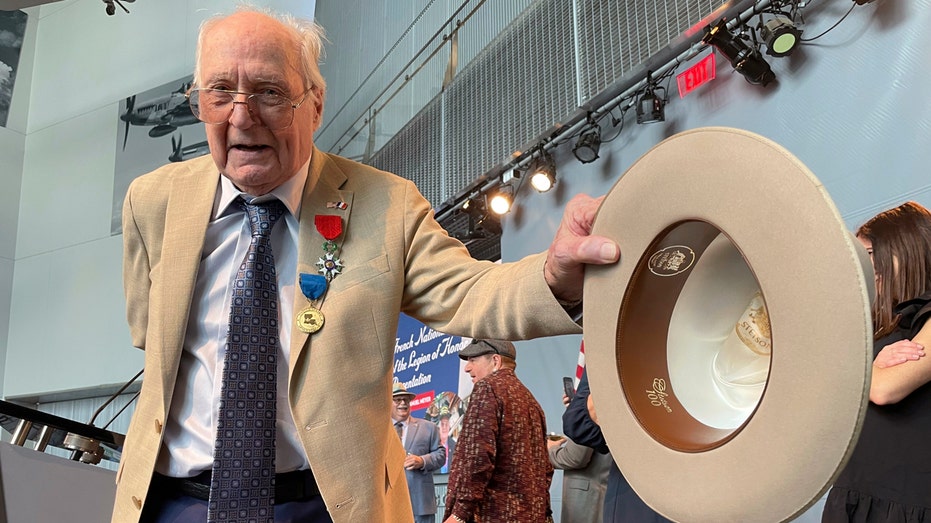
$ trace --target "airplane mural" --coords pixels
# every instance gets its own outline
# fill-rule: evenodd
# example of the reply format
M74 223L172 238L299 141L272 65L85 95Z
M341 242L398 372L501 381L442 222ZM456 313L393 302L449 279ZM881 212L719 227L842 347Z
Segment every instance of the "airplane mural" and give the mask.
M119 99L113 118L117 132L113 133L115 154L112 209L110 221L111 236L122 232L122 205L128 186L134 178L172 162L189 159L207 153L205 125L194 117L185 94L193 81L192 75L186 75L142 91L128 94Z
M126 109L119 117L125 124L124 130L123 149L125 150L131 126L152 126L148 133L150 137L155 138L167 135L182 126L200 123L191 111L188 100L185 95L191 84L184 81L179 89L173 91L168 94L155 97L136 104L136 94L126 98Z
M172 162L180 162L192 158L202 156L210 152L209 150L207 141L203 141L187 146L182 146L182 136L179 131L177 143L173 135L171 138L172 144L172 154L167 158Z

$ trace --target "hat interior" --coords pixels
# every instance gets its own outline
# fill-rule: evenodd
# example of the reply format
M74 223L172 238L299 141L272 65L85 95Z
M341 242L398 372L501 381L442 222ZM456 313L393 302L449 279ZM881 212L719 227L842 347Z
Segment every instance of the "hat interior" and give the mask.
M619 314L616 350L622 389L636 418L650 436L670 448L688 453L712 449L732 438L749 419L760 402L768 374L771 356L752 351L736 335L749 303L756 297L762 303L759 284L739 251L717 227L704 221L691 220L674 224L661 233L641 258L629 285ZM687 278L641 277L648 272L657 276L675 276L688 272ZM645 391L642 384L646 382L652 384ZM768 320L762 330L769 331Z

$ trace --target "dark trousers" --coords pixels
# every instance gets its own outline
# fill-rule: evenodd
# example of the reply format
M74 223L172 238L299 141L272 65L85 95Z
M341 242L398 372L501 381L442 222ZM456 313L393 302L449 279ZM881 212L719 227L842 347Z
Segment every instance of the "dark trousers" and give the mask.
M176 490L163 488L150 489L139 523L205 523L207 519L208 502L185 494ZM275 505L275 523L332 523L322 497L317 495L305 500L289 502Z

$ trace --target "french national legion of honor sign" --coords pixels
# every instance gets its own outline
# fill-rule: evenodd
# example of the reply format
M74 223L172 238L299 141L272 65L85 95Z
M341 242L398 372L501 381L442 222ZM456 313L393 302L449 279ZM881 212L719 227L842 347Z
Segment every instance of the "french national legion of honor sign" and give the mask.
M584 339L592 396L602 429L613 456L630 485L647 504L671 520L686 522L769 522L793 519L825 493L845 464L858 438L867 403L872 355L871 311L872 269L865 251L848 231L822 185L804 165L778 144L752 133L731 128L703 128L677 134L652 148L621 177L602 203L592 232L618 241L622 258L615 266L588 266L584 289Z

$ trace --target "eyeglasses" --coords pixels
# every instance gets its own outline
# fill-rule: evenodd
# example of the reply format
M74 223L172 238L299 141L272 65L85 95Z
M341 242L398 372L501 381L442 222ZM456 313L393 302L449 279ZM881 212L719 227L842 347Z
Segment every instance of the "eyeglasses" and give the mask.
M411 398L407 397L400 397L396 398L393 398L393 402L396 404L404 403L408 403L408 405L411 401Z
M273 131L287 128L292 124L295 110L303 104L307 95L313 88L313 86L302 93L301 100L296 103L284 96L276 94L258 93L250 93L220 89L200 88L192 89L186 94L192 112L197 118L205 123L215 125L222 124L228 121L236 104L245 104L251 114L259 119L268 129ZM246 96L245 101L235 101L237 95Z

